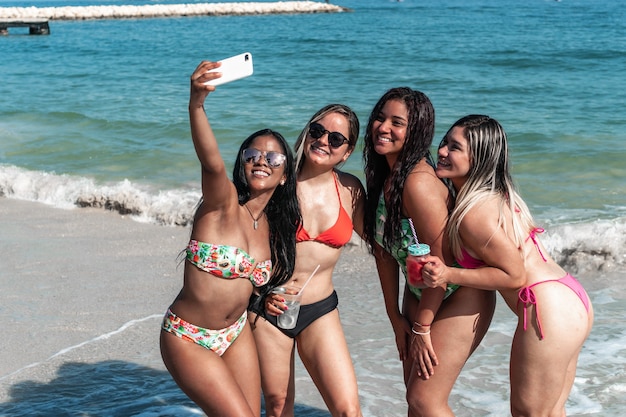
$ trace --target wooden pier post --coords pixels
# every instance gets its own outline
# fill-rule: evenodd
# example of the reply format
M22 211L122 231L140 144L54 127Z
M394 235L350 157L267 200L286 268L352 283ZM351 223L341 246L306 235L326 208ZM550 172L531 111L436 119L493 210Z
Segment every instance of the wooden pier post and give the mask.
M9 33L8 28L13 27L29 27L29 35L45 35L50 34L49 24L47 20L29 20L9 19L4 20L0 20L0 35L8 35Z

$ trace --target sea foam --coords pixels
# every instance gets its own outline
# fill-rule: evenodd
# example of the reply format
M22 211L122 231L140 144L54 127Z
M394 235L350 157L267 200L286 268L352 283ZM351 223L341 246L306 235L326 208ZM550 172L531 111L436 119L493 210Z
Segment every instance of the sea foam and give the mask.
M138 221L168 226L189 226L192 222L195 209L201 197L200 189L190 187L177 189L159 190L143 184L137 184L127 180L111 184L97 184L94 180L83 177L29 170L9 165L0 165L0 196L43 203L56 207L68 209L86 207L108 210L129 216ZM553 223L541 236L542 241L554 259L574 274L592 271L610 272L626 269L626 217L585 221L569 221L564 216L560 223Z

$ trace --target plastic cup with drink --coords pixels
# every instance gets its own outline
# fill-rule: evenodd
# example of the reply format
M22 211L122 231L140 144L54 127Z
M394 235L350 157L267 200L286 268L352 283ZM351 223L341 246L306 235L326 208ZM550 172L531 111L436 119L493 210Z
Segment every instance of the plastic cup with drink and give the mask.
M277 318L277 323L280 328L285 329L292 329L296 327L298 317L300 309L302 294L303 291L321 265L318 265L301 288L296 286L291 285L275 288L271 293L283 295L284 303L287 307Z
M412 287L419 288L427 288L422 277L422 269L426 262L424 260L430 253L430 246L426 244L417 244L408 245L408 255L406 259L407 281Z
M410 285L415 288L427 288L422 277L422 269L426 262L424 262L424 258L430 254L430 247L428 244L420 243L419 242L415 228L411 218L409 218L409 223L414 237L415 243L408 246L408 254L406 260L407 280Z
M280 328L287 329L293 329L296 325L300 309L301 300L302 296L301 292L301 288L293 286L285 286L283 287L278 287L272 291L275 294L280 294L284 299L284 304L286 305L287 309L277 317L277 323Z

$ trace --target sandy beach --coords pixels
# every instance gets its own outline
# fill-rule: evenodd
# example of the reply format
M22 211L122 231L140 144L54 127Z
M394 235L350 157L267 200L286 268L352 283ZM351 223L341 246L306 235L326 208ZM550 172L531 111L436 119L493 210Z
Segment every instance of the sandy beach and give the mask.
M181 275L177 270L176 254L189 231L183 228L168 228L139 223L115 214L93 209L62 210L36 203L0 198L0 217L2 264L0 271L3 301L0 312L3 322L15 324L4 329L0 348L5 359L0 364L0 398L7 401L12 384L33 378L40 382L53 377L62 363L76 361L95 362L99 360L122 359L158 367L158 317L175 295L181 284ZM137 335L136 327L152 328L127 345L112 346L116 341L115 334L125 325Z
M496 116L509 134L513 176L540 227L547 228L541 239L549 253L584 285L594 305L596 323L579 356L576 380L567 404L568 417L622 417L626 408L626 325L626 187L624 113L617 111L626 100L622 33L626 30L626 8L617 1L504 1L491 8L483 1L416 2L412 1L346 0L339 3L351 12L311 11L335 6L324 1L198 2L132 0L94 1L10 1L0 4L0 20L40 16L50 21L50 36L30 36L30 29L10 26L9 36L0 36L2 75L0 118L0 316L5 321L0 339L0 417L33 416L195 417L202 413L177 387L161 362L158 340L162 315L181 287L184 274L177 258L189 238L187 223L200 194L198 161L190 139L187 109L190 71L203 59L218 59L247 51L255 56L255 76L225 86L214 95L207 113L214 126L225 161L233 161L242 138L262 127L273 127L293 142L313 111L328 103L343 102L357 111L363 132L373 105L389 87L408 86L427 93L436 108L436 145L453 121L470 112ZM406 416L405 388L392 330L386 314L373 259L358 245L347 246L334 274L341 318L355 367L364 417ZM487 336L464 367L449 398L457 417L500 417L509 415L509 353L517 319L500 298ZM297 417L328 417L328 411L299 360L295 361ZM363 178L363 157L355 152L341 169ZM458 21L473 22L468 32ZM493 30L503 21L508 30ZM143 223L127 213L140 214Z
M189 228L140 223L128 217L98 209L60 209L39 203L0 197L0 287L2 291L0 318L5 325L0 343L0 416L44 415L195 416L200 411L176 386L161 361L158 340L161 316L182 286L182 273L177 257L189 237ZM339 298L339 311L357 375L360 400L366 417L387 417L406 414L405 391L393 336L386 314L373 259L354 238L345 248L333 276ZM503 303L499 301L489 334L464 368L451 397L452 407L463 417L506 415L508 405L508 354L514 319ZM601 342L607 316L624 314L619 300L596 298L618 278L608 276L589 282L588 289L598 310L594 337L587 342L580 360L576 386L572 393L573 416L603 410L588 400L621 378L603 358L605 346L621 347ZM321 397L301 362L296 359L296 415L300 417L320 417L329 415ZM464 414L465 404L474 400L470 414ZM605 399L609 416L612 401ZM603 374L609 379L594 379Z
M0 401L6 404L28 401L42 393L80 390L81 382L106 369L111 373L125 372L131 380L168 381L170 388L176 389L161 361L158 344L159 327L163 313L182 285L182 271L178 266L177 255L188 239L189 229L144 224L117 214L95 209L59 209L37 203L0 197L1 262L0 281L3 302L0 307L0 319L6 324L0 344L3 359L0 363ZM358 284L366 293L376 293L377 281L373 259L359 246L347 246L336 270L342 320L353 351L354 361L360 361L358 343L379 343L383 346L393 342L381 300L366 300L376 310L360 315L358 294L351 294L348 289ZM299 406L325 409L324 404L306 372L298 361L297 378L297 402ZM361 382L365 392L377 387L376 375L365 375ZM377 362L391 360L391 370L401 386L399 362L391 358L378 358ZM72 415L82 409L85 400L79 400L67 411ZM397 407L402 410L402 399L399 395ZM180 399L193 407L181 394ZM381 320L371 320L372 314ZM108 385L104 375L102 385Z

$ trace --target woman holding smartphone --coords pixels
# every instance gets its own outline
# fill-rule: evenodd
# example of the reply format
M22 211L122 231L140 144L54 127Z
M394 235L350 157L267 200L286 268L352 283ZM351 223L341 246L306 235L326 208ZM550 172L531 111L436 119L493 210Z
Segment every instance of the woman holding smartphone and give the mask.
M313 115L300 134L295 146L297 157L297 194L303 220L297 231L296 267L287 285L302 286L315 270L316 272L303 291L300 312L294 329L285 330L277 326L277 318L286 308L283 297L279 294L260 297L252 303L253 332L259 353L263 391L267 417L293 416L295 397L294 364L294 351L296 347L303 363L321 394L332 416L361 416L356 377L337 309L338 299L333 286L333 271L344 245L350 241L354 230L361 234L364 192L361 182L353 175L340 171L336 167L346 161L355 147L359 132L359 123L356 115L348 106L333 104L323 108Z
M192 140L201 165L202 199L196 211L190 239L185 252L184 281L182 289L165 314L160 337L161 354L165 365L180 388L209 416L260 417L260 377L256 346L247 318L247 305L254 288L283 283L292 275L295 259L295 233L299 218L295 189L294 159L287 143L279 133L266 129L254 133L242 143L234 166L232 182L228 177L218 144L205 113L204 104L206 96L217 87L205 83L220 76L208 71L219 68L219 63L205 61L198 66L191 77L189 108Z

